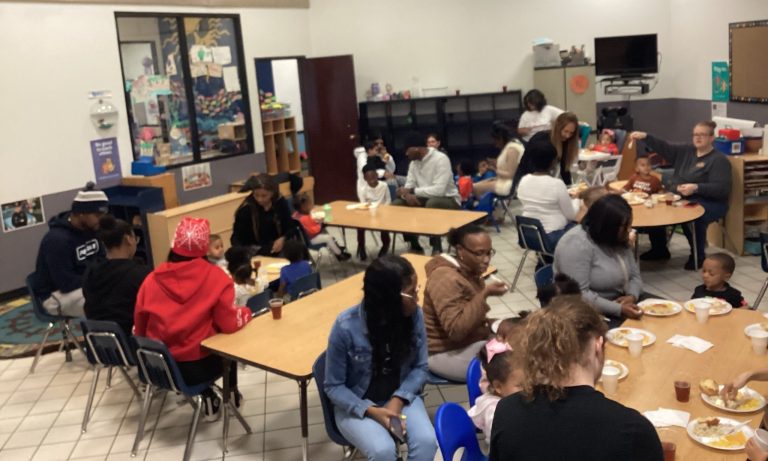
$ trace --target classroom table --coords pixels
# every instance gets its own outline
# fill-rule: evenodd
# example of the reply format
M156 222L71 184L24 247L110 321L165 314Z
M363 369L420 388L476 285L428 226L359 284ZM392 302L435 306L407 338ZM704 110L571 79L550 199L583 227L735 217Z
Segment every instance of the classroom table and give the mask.
M352 228L376 231L384 231L397 233L425 235L431 237L441 237L446 235L451 228L457 228L487 217L487 213L478 211L437 209L433 208L386 205L375 207L375 211L367 209L347 209L348 206L358 205L358 202L348 201L335 201L330 203L332 215L332 219L325 222L326 226L340 227L343 235L345 228ZM392 251L394 252L396 239L392 238ZM322 211L322 207L317 207L315 211Z
M314 293L283 306L282 318L274 321L270 315L264 315L253 318L244 328L233 334L219 334L202 341L202 347L224 358L224 403L222 407L224 411L224 453L226 449L229 421L227 403L230 397L229 370L232 361L243 363L298 381L299 390L303 459L307 460L308 440L308 412L307 391L312 375L312 365L327 346L328 337L334 321L341 312L359 303L362 299L363 271ZM423 301L423 288L426 284L425 265L432 257L412 254L402 255L413 264L419 280L420 290L419 297ZM489 267L484 276L495 272L495 268Z
M704 209L700 204L689 205L687 201L681 200L681 206L676 206L668 205L664 202L660 201L651 208L648 208L643 204L631 206L633 213L633 220L632 227L636 228L649 227L661 227L678 225L684 225L688 226L692 236L693 248L697 248L696 235L693 222L704 214ZM622 180L610 183L609 188L614 191L622 192L623 188L627 181ZM698 256L697 252L693 251L695 267L699 267Z
M689 412L692 419L709 416L726 417L742 421L752 419L750 426L756 429L762 420L763 410L743 414L729 413L710 406L701 400L698 384L701 379L711 378L722 385L743 371L766 367L768 356L759 356L753 353L750 340L744 333L745 326L766 320L762 313L741 308L723 316L710 316L708 323L700 324L695 320L695 315L684 310L678 314L670 317L653 317L646 315L640 320L628 320L621 326L646 329L656 335L656 342L644 348L641 357L635 358L630 356L627 349L606 342L606 358L623 362L629 369L629 375L620 382L617 393L608 397L641 412L656 410L661 407ZM684 427L659 429L661 441L673 440L677 445L676 460L745 460L744 451L721 451L701 445L689 438ZM714 347L701 354L685 349L675 347L665 341L676 334L699 337L713 343ZM685 403L678 402L675 396L674 381L686 376L691 383L690 400ZM753 381L747 385L764 395L768 395L768 382Z

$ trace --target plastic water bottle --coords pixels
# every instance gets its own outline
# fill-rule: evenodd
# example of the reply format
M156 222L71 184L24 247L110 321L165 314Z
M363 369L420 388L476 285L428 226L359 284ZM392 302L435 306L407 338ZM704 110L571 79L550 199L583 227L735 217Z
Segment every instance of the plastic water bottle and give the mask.
M324 217L324 221L328 223L332 222L332 207L327 202L323 207L324 212L325 216Z

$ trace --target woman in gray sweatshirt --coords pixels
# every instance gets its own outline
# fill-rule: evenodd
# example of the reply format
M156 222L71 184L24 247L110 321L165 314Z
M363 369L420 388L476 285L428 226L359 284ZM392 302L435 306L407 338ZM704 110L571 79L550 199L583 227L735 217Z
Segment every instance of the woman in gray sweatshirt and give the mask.
M555 250L554 269L556 273L561 273L569 276L579 283L583 299L593 307L611 318L610 326L617 326L626 318L640 318L643 314L636 304L643 296L642 281L639 270L629 243L629 234L632 223L632 210L625 200L615 195L608 195L601 198L590 207L581 224L568 231L560 240Z

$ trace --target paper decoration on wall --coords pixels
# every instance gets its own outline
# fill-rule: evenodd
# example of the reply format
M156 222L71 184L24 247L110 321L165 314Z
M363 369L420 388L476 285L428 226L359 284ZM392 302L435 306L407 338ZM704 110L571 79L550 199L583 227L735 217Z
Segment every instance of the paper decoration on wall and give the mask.
M0 205L2 216L2 226L5 233L40 225L45 223L45 218L42 197L33 197L25 199L13 201Z
M215 46L217 47L212 47L213 61L223 66L228 65L232 62L230 47L228 46Z
M93 140L90 143L91 150L96 182L98 184L103 184L106 182L114 182L122 178L117 139L116 137Z
M173 76L177 75L177 72L175 60L175 55L174 53L170 53L167 58L165 66L167 76Z
M182 170L183 191L188 191L206 187L210 187L213 185L210 168L210 163L202 163L183 167Z
M171 94L170 87L170 81L167 75L143 75L136 78L131 84L131 96L134 102L144 102L150 99L150 96L155 97L159 95L167 95Z
M237 66L230 66L228 67L224 67L223 70L224 86L228 92L241 92L238 70Z
M222 78L223 74L222 67L220 64L214 63L206 63L208 75L209 76L211 77Z
M190 49L189 55L191 63L202 62L214 62L213 53L213 49L210 47L199 45L193 45Z
M208 72L207 68L206 63L200 62L190 63L190 74L192 78L207 76L207 72Z
M570 88L573 93L581 95L585 93L589 87L589 80L586 75L582 74L578 74L571 77L569 84Z

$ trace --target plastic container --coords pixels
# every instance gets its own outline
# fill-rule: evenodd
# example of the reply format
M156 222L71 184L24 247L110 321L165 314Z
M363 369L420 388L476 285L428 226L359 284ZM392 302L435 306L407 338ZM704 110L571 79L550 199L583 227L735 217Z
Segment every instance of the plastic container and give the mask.
M721 152L728 155L732 155L741 154L743 151L743 144L741 140L734 141L723 138L717 137L714 142L714 147Z
M326 203L323 207L323 210L325 214L324 219L325 222L328 223L332 222L332 209L331 205Z
M740 130L731 128L726 128L718 130L718 138L724 138L731 141L736 141L740 139L741 135Z

